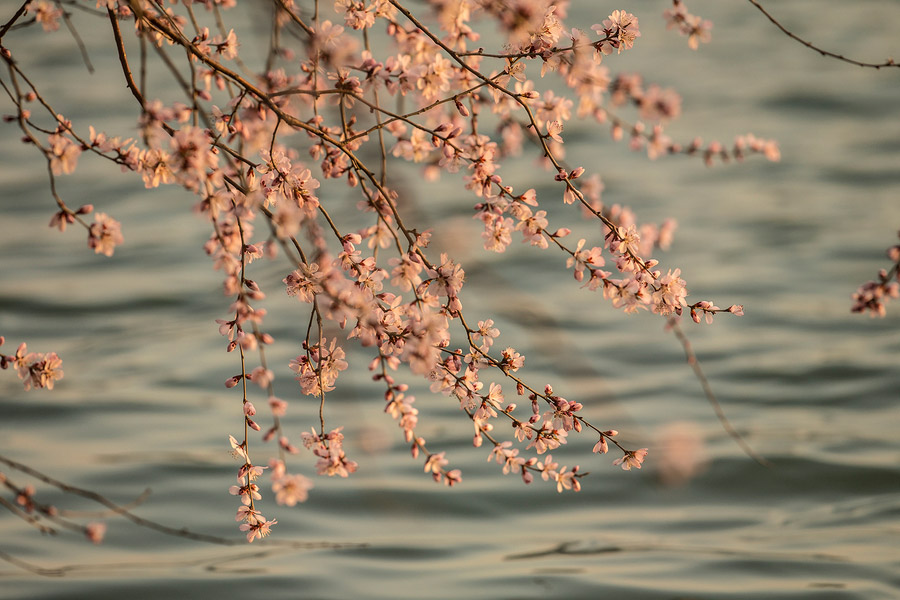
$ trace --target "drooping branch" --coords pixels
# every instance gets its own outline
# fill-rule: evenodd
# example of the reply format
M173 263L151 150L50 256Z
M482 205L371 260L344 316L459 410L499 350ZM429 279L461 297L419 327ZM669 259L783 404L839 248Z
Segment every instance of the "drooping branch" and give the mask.
M893 58L889 58L881 63L874 63L861 61L854 59L826 50L795 34L787 28L770 13L756 0L747 0L754 6L772 23L787 36L823 56L833 58L851 64L863 67L878 69L892 67L900 67Z

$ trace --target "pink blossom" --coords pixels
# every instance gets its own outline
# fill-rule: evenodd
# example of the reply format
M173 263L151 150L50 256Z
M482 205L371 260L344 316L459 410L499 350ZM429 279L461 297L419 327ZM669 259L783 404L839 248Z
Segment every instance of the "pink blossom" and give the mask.
M241 505L238 509L236 514L235 521L245 521L252 524L265 520L265 519L260 512L248 506Z
M90 226L88 245L91 248L98 254L103 254L110 257L114 252L115 247L123 243L124 239L121 230L121 224L104 213L99 212L95 213L95 223Z
M660 277L657 281L658 287L652 294L653 312L662 315L668 315L672 313L681 314L682 308L688 305L686 299L687 292L684 280L680 278L680 268L673 271L670 270L665 276Z
M534 432L530 425L526 422L519 421L515 421L513 425L514 429L514 435L516 439L521 442L532 438Z
M275 494L276 502L280 505L294 506L299 502L305 502L308 497L308 490L313 487L313 482L308 478L300 474L290 475L285 474L272 483L272 489Z
M58 133L54 133L49 136L48 141L50 148L50 165L54 175L68 174L73 173L77 165L77 161L82 151L80 146L67 137Z
M243 524L238 528L242 531L247 532L247 537L248 543L252 543L256 539L261 539L269 535L271 527L277 523L277 520L266 521L261 515L252 523L248 522Z
M239 495L243 504L247 506L251 506L253 500L261 500L261 495L258 486L255 484L252 483L239 486L236 485L229 488L229 493L232 495Z
M25 351L23 343L15 358L19 377L24 380L24 389L27 391L31 389L53 389L55 381L62 378L64 374L60 367L62 362L56 353L41 354L37 353L30 353L21 357L20 353Z
M555 480L556 478L557 471L559 467L558 463L552 461L552 455L548 454L544 457L542 462L537 462L536 466L541 472L542 479L546 481L551 478Z
M217 35L211 41L212 45L216 46L216 51L224 60L230 60L237 57L239 44L233 29L232 28L224 39Z
M255 369L246 377L255 383L260 387L264 389L268 387L274 378L274 373L273 371L262 366L256 367Z
M610 54L614 48L619 54L625 49L631 49L635 39L641 35L638 24L638 19L632 14L622 10L616 10L600 25L593 25L591 29L611 39L599 42L597 48L604 54Z
M651 85L641 97L639 101L641 118L652 121L665 120L675 119L681 113L681 98L675 90L671 89L662 89L656 85Z
M621 466L623 470L629 470L633 467L640 469L645 458L648 453L648 448L643 448L635 451L626 451L624 456L614 461L612 465Z
M471 334L473 341L477 342L482 339L482 348L486 350L490 348L493 343L494 338L499 337L499 329L494 327L494 322L491 318L483 321L478 321L478 329Z
M563 140L560 134L563 130L563 126L561 122L557 120L547 121L546 124L547 135L553 140L559 143L563 143Z
M246 452L246 448L245 443L238 443L236 439L230 435L228 437L230 444L232 448L232 455L235 459L240 458L245 460L249 460Z
M59 19L64 14L59 7L52 4L46 0L38 0L29 6L29 10L35 10L35 20L42 25L44 32L50 32L58 30L59 26Z
M258 466L245 463L239 469L237 476L238 483L242 483L247 480L248 477L251 482L262 476L263 471L269 467Z
M267 400L273 415L280 417L285 415L287 411L287 402L275 397L271 397Z
M557 490L559 494L566 490L580 491L581 487L580 483L577 477L577 466L571 471L567 471L567 467L564 466L554 474L554 478L557 483Z
M523 367L525 358L509 346L501 354L502 356L501 367L513 373Z

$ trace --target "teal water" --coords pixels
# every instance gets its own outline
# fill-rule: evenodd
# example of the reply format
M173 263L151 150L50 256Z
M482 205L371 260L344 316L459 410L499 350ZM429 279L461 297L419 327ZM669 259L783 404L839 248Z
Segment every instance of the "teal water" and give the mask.
M434 240L464 263L468 277L464 301L471 318L494 317L506 342L526 355L529 377L585 404L587 418L620 430L627 446L651 448L645 469L626 473L591 452L588 438L553 456L591 471L580 494L557 495L554 486L502 476L483 449L471 448L471 424L448 399L415 387L423 435L463 471L464 483L450 490L435 485L409 455L395 424L383 413L382 389L368 380L366 352L350 353L351 368L328 403L328 427L344 425L348 452L361 469L348 480L316 478L309 501L292 509L268 503L267 516L279 519L274 540L347 544L344 548L294 548L275 543L221 548L156 533L110 518L107 540L96 548L70 532L48 538L4 512L0 519L0 551L64 575L46 578L0 562L0 599L45 599L257 596L275 598L804 598L894 598L900 596L900 449L895 438L900 422L900 304L889 305L885 320L850 315L850 293L888 263L883 253L900 226L900 70L876 72L825 59L781 35L747 2L688 4L690 9L714 21L713 42L694 52L661 21L666 1L635 5L643 33L633 51L607 60L611 70L639 70L647 81L680 90L684 115L668 129L674 139L730 139L747 131L780 141L783 159L775 165L759 159L708 169L698 160L676 156L652 162L590 125L571 137L567 160L602 174L605 202L629 204L643 222L675 217L681 223L662 266L681 266L693 297L746 305L746 317L718 319L713 327L684 326L733 425L775 466L765 470L744 455L718 424L676 341L652 315L626 317L572 281L561 257L515 244L505 255L485 255L470 207L476 202L450 178L427 188L413 169L404 170L418 222L441 224ZM24 392L12 373L0 376L0 453L125 504L149 487L153 492L135 513L169 525L238 540L227 438L240 424L236 395L221 384L236 368L214 326L230 304L201 249L209 228L190 212L193 199L174 189L144 191L142 183L83 157L77 173L60 179L61 193L72 207L89 201L122 221L127 243L110 259L92 254L75 228L62 235L46 226L54 210L43 167L7 123L0 141L0 335L63 356L66 376L53 392ZM109 37L105 21L77 18L98 73L88 77L68 35L18 32L4 38L58 109L78 123L100 122L110 131L129 132L137 115L114 58L101 52ZM900 52L896 29L900 8L892 2L805 2L770 7L795 32L835 51L877 62ZM275 293L286 268L276 262L260 266L258 281L270 289L268 329L278 341L268 356L278 372L276 392L292 403L286 425L294 438L317 422L317 406L298 395L285 363L297 353L297 304ZM666 481L659 466L676 451L673 430L698 443L699 471L678 486ZM518 188L557 193L528 158L504 167L504 177ZM615 8L577 3L570 25L594 24ZM38 485L45 498L81 510L97 510ZM334 212L356 203L343 188L333 188ZM312 476L312 461L302 453L289 468ZM2 2L0 22L15 8Z

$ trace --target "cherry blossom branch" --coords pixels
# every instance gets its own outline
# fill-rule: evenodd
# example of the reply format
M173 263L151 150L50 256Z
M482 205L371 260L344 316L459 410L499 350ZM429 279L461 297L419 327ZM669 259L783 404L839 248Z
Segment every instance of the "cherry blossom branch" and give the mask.
M707 300L688 304L680 270L658 271L652 253L671 233L671 225L639 227L629 210L599 203L599 178L564 163L562 131L573 103L547 90L542 97L525 74L526 60L542 60L542 71L557 71L579 102L579 116L612 123L614 137L630 128L633 147L646 145L648 154L679 151L711 158L732 156L719 145L680 147L664 138L661 123L648 132L642 123L627 124L602 103L609 81L599 60L629 48L640 34L635 16L619 9L593 28L597 39L572 29L570 46L554 5L522 28L490 3L484 7L512 37L508 53L467 52L468 25L440 23L444 37L394 0L371 4L340 1L335 7L355 36L320 16L317 2L309 25L287 0L276 0L265 71L255 75L241 62L236 35L226 28L215 2L170 8L161 0L130 1L141 46L141 85L134 83L118 21L128 19L128 8L107 11L125 84L139 105L142 146L93 131L86 140L45 101L4 50L14 89L3 86L17 108L20 127L47 160L59 228L76 221L89 228L92 247L107 254L122 241L115 222L87 224L56 195L56 175L72 171L78 152L88 150L141 175L148 189L166 183L180 185L200 199L195 209L210 222L211 235L204 248L222 272L232 320L218 320L229 351L238 349L241 369L226 385L242 385L243 440L229 436L234 455L243 460L233 492L243 500L237 518L249 542L264 536L273 524L257 512L259 466L249 460L250 429L259 431L247 381L264 389L272 412L272 427L261 436L264 443L277 437L277 458L268 462L277 504L292 505L305 500L311 481L286 473L285 456L299 451L283 430L284 401L275 398L263 345L272 342L259 326L266 310L250 306L266 296L248 272L253 259L274 257L280 245L293 270L283 279L286 294L310 305L295 334L303 349L290 364L302 394L318 400L318 426L301 434L303 445L315 455L318 474L346 477L358 468L343 452L341 427L326 431L325 402L347 362L333 325L377 354L370 367L386 383L386 409L398 422L414 455L423 454L425 472L451 486L462 479L442 453L430 449L415 428L418 410L389 372L403 365L432 382L433 390L455 396L475 429L475 445L487 438L493 446L488 457L529 482L535 473L556 482L558 491L579 489L583 471L558 466L546 452L565 444L567 433L588 428L599 436L593 451L605 454L611 442L623 453L613 464L639 469L648 451L620 446L614 430L602 430L577 414L583 405L557 396L549 385L531 387L515 372L525 359L511 348L492 354L490 348L499 333L490 319L468 322L463 311L464 270L451 257L428 250L430 231L418 232L389 169L389 154L426 165L426 173L464 171L464 186L477 197L476 216L484 222L485 249L503 251L514 228L532 245L559 250L578 280L627 312L649 308L665 317L687 309L697 323L723 311L740 315L739 304L722 310ZM501 159L517 151L499 137L524 138L523 130L537 146L566 204L578 203L583 216L601 221L603 240L570 247L565 226L552 232L534 190L516 191L498 173ZM307 150L325 179L341 180L355 189L364 218L361 230L350 230L331 192L320 201L315 192L320 183L298 158ZM165 106L147 94L144 47L150 42L188 103ZM619 95L639 106L642 119L657 122L673 116L671 95L652 86L645 91L633 86ZM278 33L290 21L300 28L303 51L296 74L281 70L277 58L290 56ZM520 419L495 382L485 391L486 374L498 372L532 403L530 416ZM25 103L37 98L51 114L57 129L44 131L29 117ZM525 458L492 427L494 417L511 423L511 436L544 458ZM368 30L381 19L399 52L388 56ZM254 241L254 218L262 213L270 235L265 242ZM736 159L763 146L747 139L732 152ZM489 72L480 64L491 57L506 61L502 70ZM623 279L602 270L607 250ZM204 7L220 35L211 37L202 17ZM394 18L398 9L415 26L405 29ZM33 89L24 97L19 87L19 77ZM7 361L28 364L24 352ZM388 96L396 99L398 108L388 110ZM249 364L256 348L260 366ZM397 140L389 151L388 134Z

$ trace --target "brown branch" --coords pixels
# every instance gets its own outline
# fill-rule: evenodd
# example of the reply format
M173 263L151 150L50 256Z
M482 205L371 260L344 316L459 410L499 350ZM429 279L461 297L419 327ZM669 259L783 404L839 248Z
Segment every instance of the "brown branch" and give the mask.
M108 9L108 14L115 40L119 58L127 84L133 95L139 103L143 112L145 106L145 101L141 93L135 83L130 68L128 64L125 50L117 18L113 10Z
M281 10L284 10L288 14L292 21L298 25L306 33L311 37L313 37L315 33L313 29L302 21L298 15L291 10L289 8L283 0L275 0L275 2Z
M56 0L56 6L60 9L64 23L72 36L79 50L86 67L89 73L93 74L95 70L93 65L91 62L87 49L81 37L72 23L68 13L62 9L60 1Z
M867 67L876 69L880 69L884 67L900 67L900 64L896 63L893 58L888 58L884 63L870 63L856 60L823 49L798 36L786 28L768 12L755 0L747 0L768 18L767 19L786 35L794 40L826 57L834 58L838 60L862 67Z
M730 423L713 391L709 382L704 373L688 339L676 319L670 318L668 322L671 329L683 348L688 363L691 367L700 383L706 397L713 409L722 426L728 434L748 456L762 466L767 467L773 467L772 463L756 452Z
M27 8L31 1L32 0L26 0L19 8L13 16L0 30L0 41L3 37L21 16L25 13Z
M65 492L85 498L108 507L112 512L125 518L140 526L165 534L197 541L227 546L242 545L246 543L243 538L239 539L230 539L194 532L184 528L176 529L135 515L121 505L115 503L98 493L64 483L21 463L0 455L0 462L14 469ZM319 548L326 549L353 548L366 547L364 543L301 542L293 541L270 541L266 544L296 548L312 549ZM0 554L0 559L7 560L7 555Z

